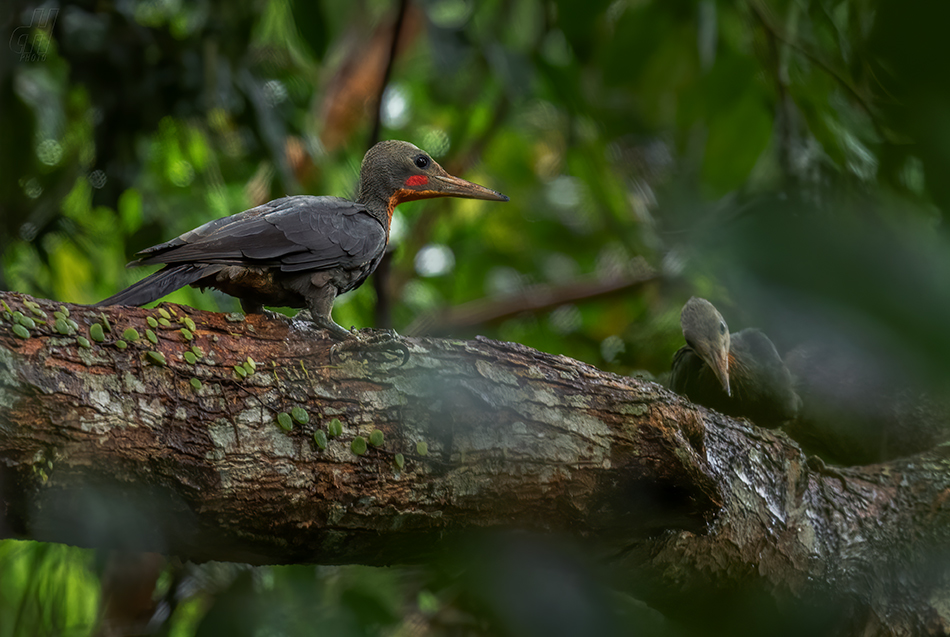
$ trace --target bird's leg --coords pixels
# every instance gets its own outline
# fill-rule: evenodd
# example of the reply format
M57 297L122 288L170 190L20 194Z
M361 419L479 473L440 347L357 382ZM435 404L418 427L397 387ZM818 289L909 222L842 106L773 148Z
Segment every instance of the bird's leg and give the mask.
M241 297L240 302L241 307L245 314L262 314L264 311L263 305Z
M240 302L242 310L246 315L255 314L261 314L271 319L284 318L280 313L271 311L264 308L262 304L251 301L247 299L241 298Z
M326 284L319 287L310 288L310 294L306 295L306 301L313 323L319 327L328 331L334 340L345 341L360 338L353 332L347 330L332 320L330 315L333 303L337 295L336 287L331 284Z
M347 330L327 316L313 314L311 310L313 323L326 330L330 333L331 337L341 342L358 341L361 339L357 332Z
M365 336L356 330L347 330L332 320L330 314L336 295L336 288L330 284L317 289L318 293L308 296L307 301L313 322L318 326L328 331L332 337L340 341L332 346L330 352L331 363L335 356L348 351L384 351L391 352L398 351L404 364L408 361L409 351L405 344L400 341L394 330L387 330L371 334Z

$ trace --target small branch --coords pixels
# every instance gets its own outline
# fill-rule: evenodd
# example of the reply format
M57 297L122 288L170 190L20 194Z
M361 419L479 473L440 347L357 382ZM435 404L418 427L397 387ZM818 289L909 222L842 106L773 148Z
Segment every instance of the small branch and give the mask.
M644 272L606 279L590 276L578 279L569 283L557 285L543 284L531 286L518 293L495 299L480 299L454 307L435 311L421 316L403 331L409 336L444 334L488 324L495 324L522 314L547 312L565 304L604 298L631 291L661 280L661 275L649 270Z

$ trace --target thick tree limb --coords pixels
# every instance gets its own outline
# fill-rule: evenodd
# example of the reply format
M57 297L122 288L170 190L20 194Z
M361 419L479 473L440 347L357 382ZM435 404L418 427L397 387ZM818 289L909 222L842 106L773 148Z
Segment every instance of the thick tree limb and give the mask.
M32 328L28 340L15 336L9 318L0 323L0 526L2 534L83 545L166 552L197 560L387 564L419 561L433 555L463 533L478 529L513 528L585 538L624 571L635 572L642 593L661 609L687 594L732 587L756 587L783 601L839 600L853 609L850 618L875 634L914 634L947 627L945 547L950 546L950 471L944 450L907 460L837 472L814 469L787 436L697 408L657 385L606 373L576 361L504 342L406 339L412 357L402 368L386 353L330 364L328 339L300 321L215 314L163 304L172 321L150 329L146 319L160 320L160 309L106 308L112 331L88 349L44 324ZM67 306L82 336L101 318L97 308ZM311 421L285 433L274 420L295 407L305 408ZM336 417L344 430L321 451L311 435ZM155 345L143 338L120 350L113 342L129 327L156 334ZM350 443L379 429L385 443L357 457ZM2 293L9 308L31 316L23 295ZM234 368L251 356L257 371L242 379ZM183 355L195 343L204 356L192 365ZM194 322L193 342L180 332L185 317ZM58 305L38 301L49 319ZM417 452L418 442L428 443L428 456ZM396 467L396 453L404 454L405 468Z

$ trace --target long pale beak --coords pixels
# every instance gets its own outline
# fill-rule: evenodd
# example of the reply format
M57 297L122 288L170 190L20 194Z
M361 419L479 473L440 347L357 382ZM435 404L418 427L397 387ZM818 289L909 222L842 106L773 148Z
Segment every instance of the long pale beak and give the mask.
M728 352L714 352L713 360L710 366L723 387L727 395L731 397L731 391L729 375L729 361Z
M432 176L430 183L432 196L446 196L497 201L509 201L508 196L480 185L451 175L450 174Z

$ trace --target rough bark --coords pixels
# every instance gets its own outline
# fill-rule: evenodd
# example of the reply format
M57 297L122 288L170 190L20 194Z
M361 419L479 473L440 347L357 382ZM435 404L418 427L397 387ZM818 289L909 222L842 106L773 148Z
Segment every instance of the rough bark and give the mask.
M950 462L943 447L913 458L838 471L811 464L788 436L696 407L657 385L607 373L579 362L508 343L407 338L409 363L385 352L345 353L330 361L331 341L302 321L214 314L165 303L169 324L148 325L163 318L159 309L105 308L111 328L100 343L89 338L91 324L104 322L99 308L66 305L77 334L58 334L50 301L36 300L50 322L32 327L26 340L15 334L9 312L0 325L0 535L176 554L187 559L275 563L413 563L429 558L472 530L515 528L582 539L632 580L631 585L660 610L714 591L753 587L781 603L835 603L847 608L847 627L871 634L921 634L943 631L950 623L946 554L950 532ZM291 413L296 406L305 409L310 421L287 432L277 425L278 413ZM357 456L351 445L358 435L368 440L376 429L384 434L384 443ZM343 431L321 450L312 435L339 419ZM36 318L21 294L1 293L8 308ZM143 336L123 350L114 343L131 326ZM251 357L257 368L244 379L234 369ZM195 344L204 355L192 365L184 355ZM186 317L195 323L192 341L181 331Z

